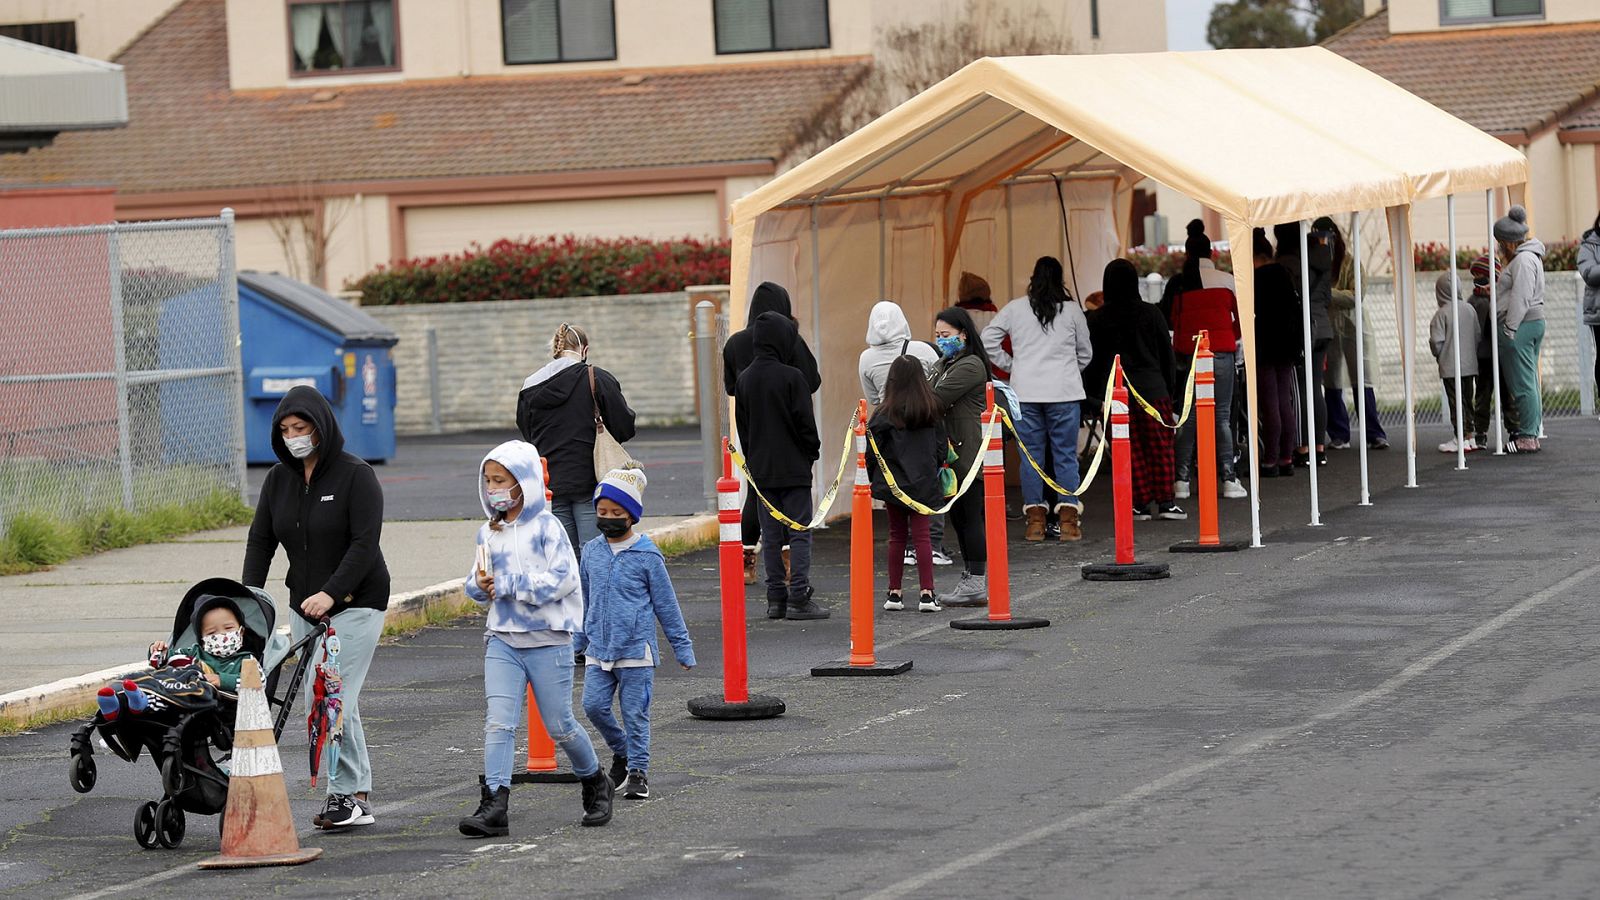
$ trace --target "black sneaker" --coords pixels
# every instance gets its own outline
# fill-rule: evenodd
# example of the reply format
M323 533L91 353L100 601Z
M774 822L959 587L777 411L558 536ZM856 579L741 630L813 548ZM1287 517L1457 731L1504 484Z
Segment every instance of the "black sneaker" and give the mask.
M650 796L646 773L639 770L629 770L626 775L626 780L619 786L618 790L624 798L637 800L646 799Z
M375 820L370 803L355 796L353 800L357 806L359 811L359 815L357 819L353 824L357 826L363 826L375 824Z
M1045 530L1046 540L1053 541L1059 541L1061 537L1061 527L1058 519L1056 522L1047 522Z
M892 592L887 592L883 606L883 609L887 611L901 611L905 608L903 596Z
M613 754L613 760L608 774L613 784L619 786L623 784L628 772L628 761L626 756L621 754Z
M1169 501L1155 504L1156 508L1155 517L1164 520L1187 520L1187 513L1175 503Z
M928 592L919 595L918 604L918 610L921 612L938 612L942 611L942 607L939 602L937 597L934 593Z
M351 827L357 825L362 814L359 804L352 795L334 794L329 796L323 812L313 820L317 826L326 829Z
M1133 521L1148 521L1152 519L1152 514L1148 509L1135 506L1133 509Z

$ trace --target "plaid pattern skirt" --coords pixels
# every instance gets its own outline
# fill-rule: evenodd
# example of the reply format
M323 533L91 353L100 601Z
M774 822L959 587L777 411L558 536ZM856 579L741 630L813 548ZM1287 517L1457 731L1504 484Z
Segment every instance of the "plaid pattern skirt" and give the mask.
M1169 501L1173 499L1174 469L1174 431L1160 424L1135 402L1130 404L1129 414L1132 487L1132 500L1136 508L1143 509L1154 501ZM1172 403L1169 397L1150 401L1168 423L1174 420Z

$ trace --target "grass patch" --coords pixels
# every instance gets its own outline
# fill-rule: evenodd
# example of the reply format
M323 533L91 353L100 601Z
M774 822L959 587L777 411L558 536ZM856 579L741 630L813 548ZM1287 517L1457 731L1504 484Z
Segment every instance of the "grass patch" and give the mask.
M717 541L714 535L703 539L692 539L671 537L655 542L658 548L665 557L669 559L715 546Z
M418 612L414 612L399 616L385 623L381 636L381 640L392 641L412 636L424 628L449 625L477 611L477 605L472 600L464 598L458 601L435 603Z
M20 574L42 570L79 556L137 545L163 541L183 534L244 523L250 520L253 511L233 492L218 490L189 503L157 505L133 513L116 507L84 513L70 519L35 511L18 512L7 524L5 534L0 537L0 575Z
M60 708L19 719L0 717L0 736L9 736L38 730L65 722L87 720L97 712L97 704L91 700L82 704Z

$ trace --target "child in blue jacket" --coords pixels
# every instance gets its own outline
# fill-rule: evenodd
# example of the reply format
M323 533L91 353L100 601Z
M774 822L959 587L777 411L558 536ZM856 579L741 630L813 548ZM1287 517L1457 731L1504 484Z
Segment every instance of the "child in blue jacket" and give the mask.
M649 796L647 778L650 738L649 714L655 667L660 660L655 624L659 620L678 662L687 670L696 664L691 641L661 552L648 537L632 530L642 516L642 497L647 481L641 468L612 469L598 485L594 497L599 536L588 541L581 556L580 578L586 602L583 627L587 658L583 695L583 709L614 753L610 776L626 799L643 799ZM613 697L620 701L622 724L613 716Z

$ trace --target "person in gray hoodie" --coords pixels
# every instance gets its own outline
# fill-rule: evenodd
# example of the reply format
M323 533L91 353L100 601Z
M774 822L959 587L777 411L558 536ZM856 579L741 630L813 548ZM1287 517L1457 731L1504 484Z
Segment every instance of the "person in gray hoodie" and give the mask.
M1538 437L1542 426L1542 400L1539 383L1539 355L1545 331L1543 258L1546 246L1529 234L1526 210L1520 205L1515 205L1492 226L1498 253L1504 265L1497 287L1500 310L1498 337L1503 366L1509 370L1507 379L1511 386L1519 419L1514 445L1517 452L1537 452L1540 448Z
M1600 349L1600 214L1597 214L1593 227L1582 235L1577 256L1577 270L1584 284L1583 324L1591 329L1596 347ZM1595 353L1594 389L1600 395L1600 352Z
M1474 391L1479 370L1476 348L1479 342L1478 321L1456 272L1450 271L1441 274L1436 282L1437 311L1430 322L1429 333L1430 349L1436 360L1440 377L1444 385L1450 420L1463 437L1459 448L1456 436L1438 446L1441 453L1455 453L1460 449L1470 452L1478 449L1470 423L1464 427L1457 422L1457 390L1461 392L1460 407L1463 417L1470 417L1474 408ZM1459 354L1459 384L1457 380L1457 358Z

